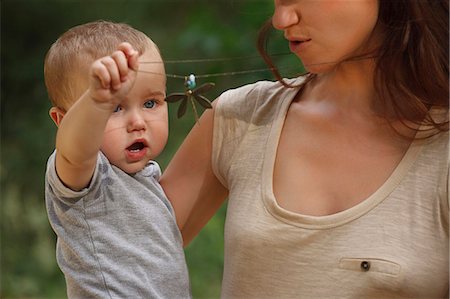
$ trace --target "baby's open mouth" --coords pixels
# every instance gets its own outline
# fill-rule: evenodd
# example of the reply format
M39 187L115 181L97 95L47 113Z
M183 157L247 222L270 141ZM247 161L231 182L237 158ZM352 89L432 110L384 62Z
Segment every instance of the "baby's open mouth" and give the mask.
M145 147L145 144L142 142L136 142L134 143L127 148L127 150L133 152L137 152L141 150Z

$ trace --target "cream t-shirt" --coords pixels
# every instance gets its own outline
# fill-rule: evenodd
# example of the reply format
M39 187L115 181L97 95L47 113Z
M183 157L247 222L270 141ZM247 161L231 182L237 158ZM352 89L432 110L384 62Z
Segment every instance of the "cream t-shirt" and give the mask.
M272 179L277 146L285 116L298 88L286 88L278 83L263 81L225 92L219 99L216 110L213 143L213 171L229 192L229 197L225 230L225 250L222 294L223 298L394 298L440 298L448 296L449 280L449 165L448 132L423 142L414 141L398 166L384 184L374 193L359 204L347 210L329 216L313 216L297 214L286 210L279 206L273 193ZM294 84L300 83L302 79L293 79Z

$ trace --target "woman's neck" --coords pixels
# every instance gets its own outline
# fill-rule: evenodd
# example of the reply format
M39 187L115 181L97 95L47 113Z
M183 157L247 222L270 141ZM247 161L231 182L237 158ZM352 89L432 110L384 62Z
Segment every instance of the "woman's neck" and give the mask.
M299 99L302 103L302 106L315 115L336 125L342 125L352 127L366 128L370 130L383 131L391 135L394 128L403 135L413 137L416 131L405 127L403 122L399 120L395 121L392 118L389 122L380 112L374 86L374 73L375 65L372 59L368 59L363 61L350 61L342 64L328 71L317 75L310 83L306 85ZM407 123L413 128L417 127Z
M311 101L327 105L339 111L346 111L354 113L359 113L363 115L370 114L374 115L375 91L373 82L374 70L374 62L370 59L355 61L349 61L336 66L327 72L321 73L306 87L304 96L301 97L307 101Z

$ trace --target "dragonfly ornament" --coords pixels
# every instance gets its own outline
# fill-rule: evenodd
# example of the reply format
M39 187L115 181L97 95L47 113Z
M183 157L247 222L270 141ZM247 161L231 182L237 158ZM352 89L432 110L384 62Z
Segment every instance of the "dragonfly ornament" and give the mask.
M196 106L195 101L203 107L203 108L208 109L213 108L210 100L206 98L203 94L211 89L216 84L209 82L210 83L205 83L200 86L196 89L196 81L195 75L191 74L185 77L185 93L173 93L169 95L164 100L169 103L181 102L178 108L177 115L179 119L186 113L188 102L190 102L195 116L196 122L200 121Z

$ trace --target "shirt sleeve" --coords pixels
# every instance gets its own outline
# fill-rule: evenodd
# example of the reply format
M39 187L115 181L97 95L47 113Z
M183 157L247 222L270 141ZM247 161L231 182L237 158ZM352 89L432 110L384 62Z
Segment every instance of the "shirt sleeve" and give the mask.
M259 83L247 85L239 88L229 90L225 92L218 98L218 102L215 109L214 121L212 154L212 168L214 173L219 180L225 187L229 187L227 175L235 152L246 132L253 122L252 116L256 110L259 95L258 90Z
M64 204L69 205L75 204L78 200L86 196L88 193L95 192L100 188L101 177L102 173L106 173L106 168L109 164L106 158L100 152L99 154L93 176L89 185L85 188L79 191L75 191L66 186L61 180L57 174L55 162L56 158L56 149L49 158L47 163L46 178L49 189L53 194L52 198L62 201Z

